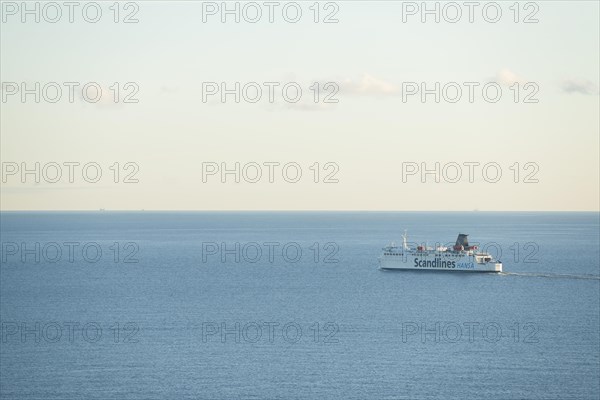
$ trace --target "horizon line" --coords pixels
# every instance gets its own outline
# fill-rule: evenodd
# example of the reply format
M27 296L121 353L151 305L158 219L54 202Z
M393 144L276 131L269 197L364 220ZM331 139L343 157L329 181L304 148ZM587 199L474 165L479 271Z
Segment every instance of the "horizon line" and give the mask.
M535 213L557 213L561 212L570 213L600 213L600 210L379 210L357 209L341 210L319 209L315 210L307 209L292 209L286 210L266 209L262 210L242 209L188 209L184 210L162 209L83 209L79 210L75 209L43 209L29 210L25 209L5 210L0 209L0 213L7 212L96 212L100 213L105 212L332 212L383 212L438 212L483 213L487 212L502 213L507 213L511 212L520 213L526 212Z

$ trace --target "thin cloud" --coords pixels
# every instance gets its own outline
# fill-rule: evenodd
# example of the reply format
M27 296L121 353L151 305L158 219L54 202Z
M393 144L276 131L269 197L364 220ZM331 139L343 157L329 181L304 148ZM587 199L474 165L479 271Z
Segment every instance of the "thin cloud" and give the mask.
M588 80L578 79L566 79L561 82L561 88L563 92L571 94L573 93L577 93L585 95L599 95L599 89L598 85L593 82Z
M522 84L526 82L523 78L508 68L504 68L497 72L494 78L490 79L490 81L495 82L501 85L507 86L511 86L515 83Z
M334 104L317 103L311 102L299 102L297 103L290 103L286 104L286 108L297 111L306 111L310 112L317 111L325 111L333 109Z
M85 94L80 86L76 90L77 96L74 98L81 104L102 109L113 109L122 108L124 99L129 92L123 90L123 87L119 87L116 93L110 87L103 85L98 85L99 91L94 88L89 89ZM87 98L84 96L90 96Z
M179 87L175 86L170 86L164 85L160 87L160 94L171 94L176 93L179 91Z
M302 112L312 112L329 111L334 109L337 103L316 103L311 100L305 100L304 98L299 101L295 103L284 102L276 103L268 103L266 108L270 111L275 111L286 110Z
M340 93L343 94L363 95L374 96L380 96L395 95L399 93L399 90L397 86L391 83L373 76L365 73L360 79L347 79L340 82Z

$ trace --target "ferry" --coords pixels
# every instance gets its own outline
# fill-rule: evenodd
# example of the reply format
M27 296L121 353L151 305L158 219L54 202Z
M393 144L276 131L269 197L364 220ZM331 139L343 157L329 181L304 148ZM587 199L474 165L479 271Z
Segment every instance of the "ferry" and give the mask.
M392 243L382 249L383 251L379 258L379 268L383 270L430 270L453 271L484 272L502 272L502 262L494 259L490 254L478 251L477 246L470 246L468 242L468 235L460 233L454 246L450 248L442 246L432 247L420 245L412 248L408 246L406 230L402 236L403 240L403 246L399 247Z

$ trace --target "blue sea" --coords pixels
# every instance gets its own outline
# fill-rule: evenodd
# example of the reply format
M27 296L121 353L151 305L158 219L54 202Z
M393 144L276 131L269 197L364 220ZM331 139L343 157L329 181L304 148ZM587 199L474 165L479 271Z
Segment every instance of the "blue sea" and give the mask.
M376 212L4 212L0 214L2 251L0 269L0 397L8 399L540 399L598 399L600 395L600 230L598 213ZM413 243L453 243L458 233L469 233L469 240L502 260L505 273L485 274L436 271L379 271L376 262L382 247L393 241L400 243L404 229Z

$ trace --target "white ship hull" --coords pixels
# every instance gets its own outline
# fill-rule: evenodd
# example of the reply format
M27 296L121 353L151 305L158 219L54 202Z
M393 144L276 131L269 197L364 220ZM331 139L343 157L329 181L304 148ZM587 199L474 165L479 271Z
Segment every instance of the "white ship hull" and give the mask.
M467 256L463 257L433 256L434 255L420 256L408 254L404 255L389 256L383 255L379 257L379 268L385 270L427 270L450 271L485 272L502 272L502 263L498 262L492 262L478 263L475 258Z

